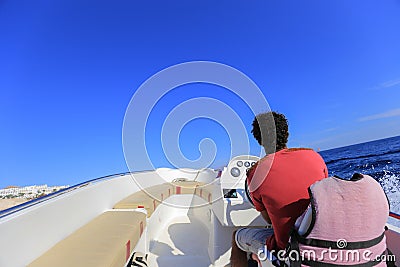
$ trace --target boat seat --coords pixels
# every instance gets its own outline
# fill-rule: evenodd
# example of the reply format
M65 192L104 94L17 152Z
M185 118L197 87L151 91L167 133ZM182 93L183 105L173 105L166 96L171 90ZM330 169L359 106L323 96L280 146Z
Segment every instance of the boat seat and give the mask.
M67 267L74 266L97 267L105 266L110 267L119 267L124 266L132 251L136 245L141 235L146 224L146 217L145 213L138 211L114 211L110 210L103 213L58 243L30 264L29 267Z
M177 194L195 194L196 187L204 185L205 184L201 182L191 181L179 181L175 182L171 182L174 187L174 193Z
M147 211L147 215L149 218L156 208L161 202L161 201L165 199L174 193L174 188L171 184L165 183L166 184L157 185L146 188L146 191L142 191L136 192L122 200L114 205L114 209L135 209L139 207L144 207Z
M143 191L136 192L122 200L114 205L114 209L135 209L139 207L144 207L147 211L147 216L150 217L160 203L165 199L174 194L194 194L197 186L204 185L200 182L190 181L176 181L178 182L166 183L162 184L153 186L146 188L146 191L142 190Z
M210 205L212 202L212 190L213 192L212 184L208 184L204 185L198 185L195 190L195 194L207 201Z

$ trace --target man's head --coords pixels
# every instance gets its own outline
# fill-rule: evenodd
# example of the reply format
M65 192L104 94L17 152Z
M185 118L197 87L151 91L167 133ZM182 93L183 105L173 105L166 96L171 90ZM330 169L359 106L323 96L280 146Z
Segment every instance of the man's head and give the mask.
M284 115L276 112L270 112L262 113L257 115L254 119L252 124L253 128L251 132L260 145L264 147L266 153L269 154L286 148L289 134L288 129L288 121Z

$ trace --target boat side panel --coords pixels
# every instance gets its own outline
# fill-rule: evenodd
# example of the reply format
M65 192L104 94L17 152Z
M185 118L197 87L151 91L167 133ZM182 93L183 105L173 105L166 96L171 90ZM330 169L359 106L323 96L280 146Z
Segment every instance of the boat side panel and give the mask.
M0 266L25 266L44 253L54 245L97 216L106 210L111 208L117 202L128 195L138 190L130 175L126 175L114 179L84 186L68 193L38 204L4 218L0 219L0 229L2 240L9 240L9 242L0 242Z

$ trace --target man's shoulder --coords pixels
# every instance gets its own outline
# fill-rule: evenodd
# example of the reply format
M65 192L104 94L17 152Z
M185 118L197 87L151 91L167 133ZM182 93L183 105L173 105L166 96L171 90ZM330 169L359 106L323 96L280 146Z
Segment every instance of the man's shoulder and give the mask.
M314 155L319 157L319 154L312 149L310 148L286 148L288 149L283 149L272 154L269 154L265 156L258 161L256 165L254 165L252 169L256 167L261 166L264 168L271 168L274 162L278 162L285 161L290 158L294 159L300 157L309 157L310 155Z
M283 153L285 156L302 157L300 156L313 157L320 157L319 153L318 153L314 150L310 148L289 148Z
M286 151L290 153L291 152L300 152L298 151L304 152L308 152L312 151L310 152L315 152L313 149L309 148L288 148Z
M326 168L325 163L321 155L312 149L308 148L290 148L281 153L277 153L274 159L274 163L272 165L275 171L276 170L282 171L286 173L290 173L298 171L305 168L303 167L306 165L312 169L319 170L322 168L320 167ZM288 164L292 167L287 169Z

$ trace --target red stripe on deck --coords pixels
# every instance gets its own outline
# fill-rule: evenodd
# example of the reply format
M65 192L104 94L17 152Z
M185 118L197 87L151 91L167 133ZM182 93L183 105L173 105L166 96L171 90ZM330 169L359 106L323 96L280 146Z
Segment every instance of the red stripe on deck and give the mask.
M169 191L172 189L168 189L169 194L168 192L169 196L171 196L171 192Z
M181 194L181 188L182 187L178 186L176 188L176 194Z
M208 197L208 202L211 203L211 194L209 192Z
M130 256L130 240L128 240L128 242L126 244L126 261L128 261Z
M400 215L392 212L390 212L389 216L394 218L400 220Z
M157 201L153 200L153 205L154 211L156 208L156 202Z
M163 202L164 199L163 192L161 195L161 199Z
M202 197L202 189L200 189L200 197Z

